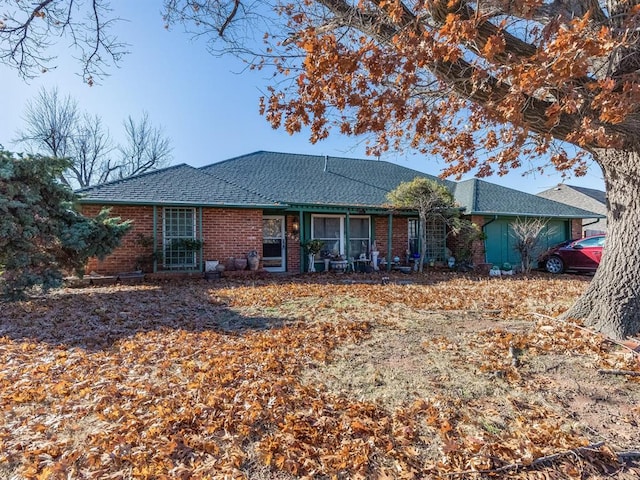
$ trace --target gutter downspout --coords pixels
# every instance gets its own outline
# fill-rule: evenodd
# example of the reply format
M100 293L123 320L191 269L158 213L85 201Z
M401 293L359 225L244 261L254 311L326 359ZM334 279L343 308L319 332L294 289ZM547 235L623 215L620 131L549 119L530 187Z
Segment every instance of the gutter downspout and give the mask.
M581 236L584 237L585 237L585 227L598 223L601 219L597 219L593 221L585 224L584 222L581 226Z
M597 219L593 221L585 224L583 222L582 226L584 229L584 227L592 225L597 223L601 220L603 219Z
M486 234L485 229L486 226L492 223L498 219L498 216L496 215L493 216L495 217L482 225L482 231L485 235Z

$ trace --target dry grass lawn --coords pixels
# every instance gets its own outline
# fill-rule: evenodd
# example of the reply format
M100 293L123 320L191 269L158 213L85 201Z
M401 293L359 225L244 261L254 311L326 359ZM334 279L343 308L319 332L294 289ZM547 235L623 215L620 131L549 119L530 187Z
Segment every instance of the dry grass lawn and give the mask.
M110 478L171 479L231 478L268 479L556 478L602 478L635 479L640 477L640 365L636 354L584 329L554 320L585 289L590 277L538 275L498 279L443 273L391 277L389 285L381 285L380 276L320 274L290 278L204 281L67 289L27 301L0 305L0 479L106 479Z

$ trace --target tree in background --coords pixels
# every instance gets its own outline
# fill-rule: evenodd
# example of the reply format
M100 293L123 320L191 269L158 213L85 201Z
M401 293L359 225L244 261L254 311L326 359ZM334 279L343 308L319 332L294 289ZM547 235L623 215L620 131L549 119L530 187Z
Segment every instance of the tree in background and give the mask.
M71 158L74 147L72 139L77 138L77 125L80 117L77 102L69 96L62 98L59 94L57 87L49 91L41 88L36 98L28 102L24 114L25 127L15 140L16 143L25 144L35 151L56 158ZM69 179L63 173L60 179L69 186Z
M264 54L246 59L255 67L272 66L278 74L262 102L262 111L273 125L296 133L309 126L313 143L327 137L332 127L347 135L374 134L370 154L407 146L422 153L441 157L447 164L443 174L459 176L472 171L479 175L500 174L534 161L541 170L546 162L560 171L582 175L593 160L602 170L608 196L608 239L602 262L589 286L565 316L584 319L587 325L614 337L623 338L640 332L640 251L637 247L637 233L640 229L640 42L640 0L587 0L583 1L499 0L431 0L426 2L321 0L290 3L266 0L245 4L239 1L164 0L166 24L181 23L197 36L209 36L212 51L216 42L234 53L256 50L259 46L247 43L247 36L256 31L256 24L247 24L274 8L278 16L264 17ZM71 35L76 44L80 30L99 54L82 57L83 71L99 70L100 62L119 60L120 50L104 42L108 35L101 35L115 17L105 14L107 0L82 1L78 6L91 9L90 23L77 23L69 32L70 18L60 14L77 0L11 3L4 13L0 33L0 59L26 76L43 67L43 43L53 35Z
M84 113L76 125L76 135L71 138L72 149L70 157L72 161L71 165L65 173L66 178L71 177L70 184L76 184L81 187L86 187L108 181L113 173L109 168L109 158L113 151L113 144L109 132L103 125L101 118L97 115L91 115Z
M118 147L119 157L113 164L109 163L109 171L114 173L117 178L123 178L139 174L158 167L168 165L171 159L171 153L172 149L170 141L164 134L162 128L154 127L149 119L147 112L143 112L142 118L136 122L130 115L124 123L125 133L125 142Z
M136 122L130 115L124 123L125 135L124 141L115 148L109 133L99 116L81 112L76 101L68 95L63 97L55 87L49 91L42 88L36 98L27 103L24 118L25 126L14 141L29 147L30 152L58 158L67 158L72 161L61 176L61 180L68 185L81 188L141 173L168 165L171 159L171 143L160 128L152 125L147 112Z
M529 273L535 260L537 251L540 244L541 235L547 226L548 221L544 219L531 217L523 218L518 217L515 221L511 223L511 234L514 238L514 249L520 254L521 260L521 268L524 273Z
M109 210L104 209L94 218L85 217L74 208L75 194L58 179L69 166L68 160L58 158L37 156L16 156L0 149L0 272L0 285L5 295L12 298L20 297L31 287L40 286L45 290L58 286L62 283L63 271L74 271L81 274L89 258L94 257L103 258L119 245L121 239L130 227L130 222L121 222L119 218L109 218Z
M409 182L403 182L392 191L388 193L387 198L393 208L417 210L419 218L420 256L419 269L422 273L426 253L427 245L433 245L437 240L428 237L427 232L439 231L437 226L444 224L448 234L456 234L463 228L463 224L470 222L460 218L460 209L456 207L454 196L444 184L422 177L417 177Z

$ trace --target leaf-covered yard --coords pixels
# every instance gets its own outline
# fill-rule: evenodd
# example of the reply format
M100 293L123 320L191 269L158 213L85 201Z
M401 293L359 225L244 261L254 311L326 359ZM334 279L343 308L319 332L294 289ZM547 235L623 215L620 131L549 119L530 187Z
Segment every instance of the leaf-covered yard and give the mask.
M477 475L522 478L638 478L640 470L640 375L640 365L634 353L577 327L548 318L562 312L587 285L590 277L546 277L494 279L431 273L424 276L399 276L384 286L376 276L319 275L276 280L164 283L62 290L41 298L0 306L0 478L238 478L263 479L316 478L472 478Z

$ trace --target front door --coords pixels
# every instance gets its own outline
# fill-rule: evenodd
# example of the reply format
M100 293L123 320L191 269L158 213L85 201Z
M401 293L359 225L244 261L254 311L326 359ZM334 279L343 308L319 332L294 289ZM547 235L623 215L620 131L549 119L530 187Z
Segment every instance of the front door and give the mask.
M286 257L285 216L263 216L263 265L265 270L275 272L284 272L286 269Z

